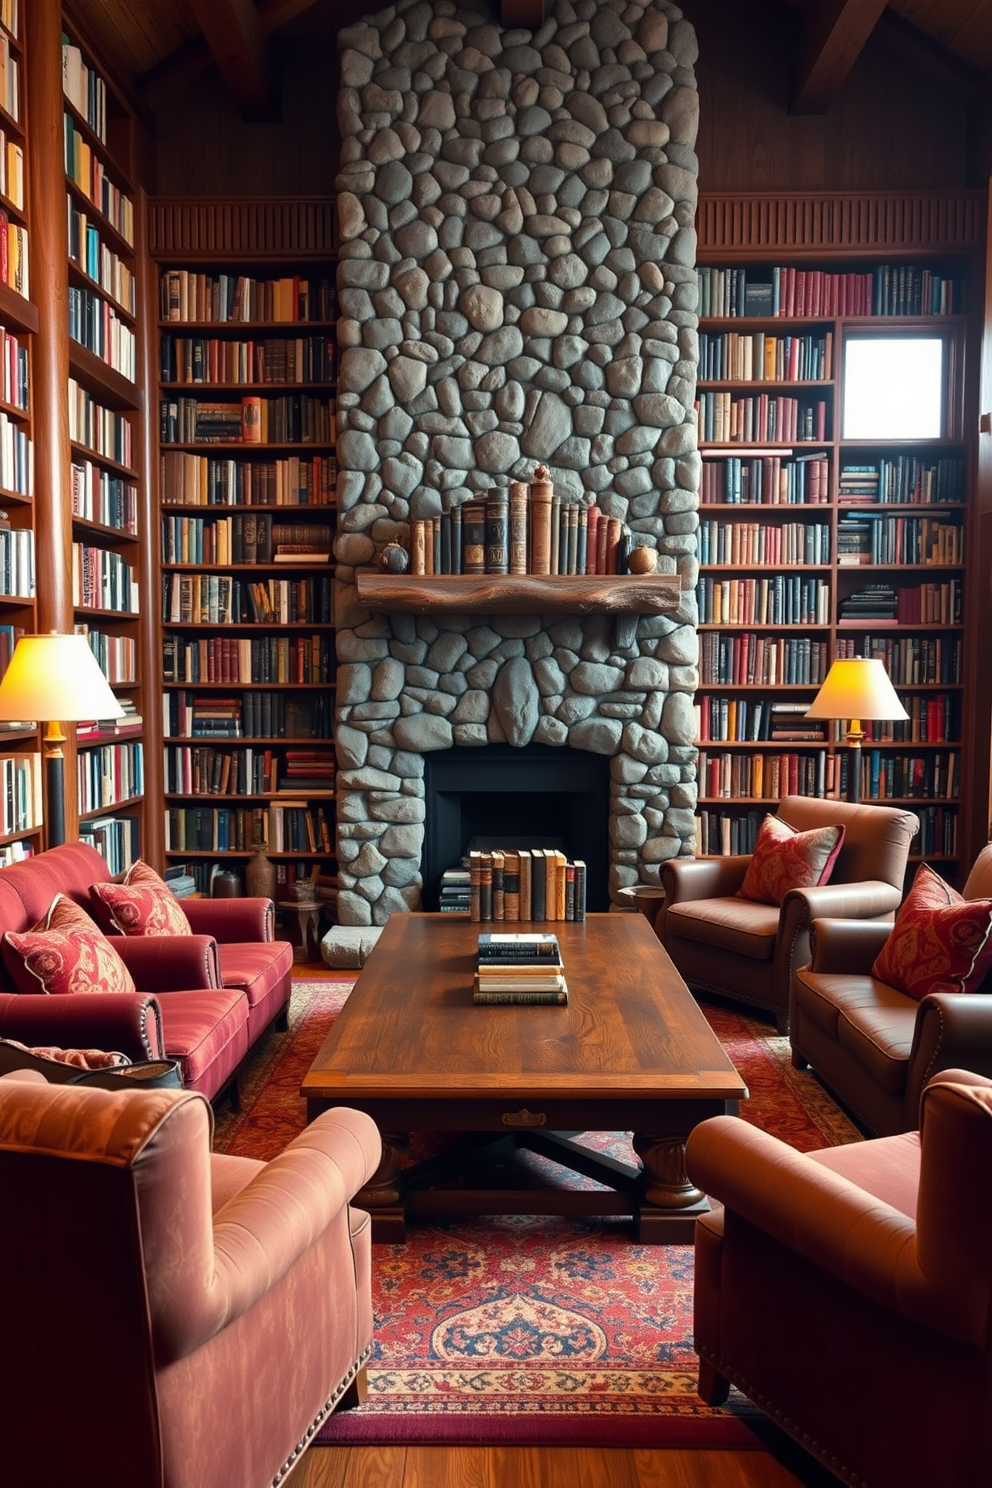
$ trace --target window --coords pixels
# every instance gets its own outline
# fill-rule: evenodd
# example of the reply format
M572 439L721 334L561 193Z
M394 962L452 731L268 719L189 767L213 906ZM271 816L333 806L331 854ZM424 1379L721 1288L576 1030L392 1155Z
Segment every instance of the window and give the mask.
M915 337L891 336L853 336L845 345L844 365L842 437L848 439L906 439L941 438L944 432L945 339L938 336Z

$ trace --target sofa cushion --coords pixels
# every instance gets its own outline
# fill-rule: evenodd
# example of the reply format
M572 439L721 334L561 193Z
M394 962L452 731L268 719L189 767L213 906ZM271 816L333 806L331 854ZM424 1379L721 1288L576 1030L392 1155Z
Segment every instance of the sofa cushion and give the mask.
M838 1042L866 1071L874 1084L892 1096L904 1095L916 1022L917 1004L886 984L875 980L871 997L845 999L837 1027Z
M248 1006L243 994L235 990L222 988L207 991L187 990L162 994L159 999L166 1055L179 1061L184 1086L202 1092L209 1099L223 1087L248 1051Z
M261 1006L274 993L278 994L281 1002L286 1000L293 961L293 948L287 941L269 942L241 942L218 945L218 957L222 986L243 991L252 1009Z
M666 912L665 937L680 937L757 960L769 960L773 957L779 926L779 907L745 900L732 896L688 901L672 905Z
M132 936L171 937L192 935L191 926L179 902L159 875L144 862L139 861L130 868L120 883L110 882L95 882L91 888L95 916L104 932Z
M3 936L2 953L6 968L19 992L55 995L75 993L135 993L136 988L129 971L107 938L81 908L59 893L52 902L45 916L30 930L22 932L7 931Z
M992 963L992 899L966 900L925 863L920 864L908 895L897 914L893 929L872 967L873 976L918 1001L931 993L957 993L978 991Z
M828 882L844 837L844 826L833 825L800 832L778 817L768 814L762 822L743 882L737 892L738 896L748 900L780 906L791 889L812 887Z

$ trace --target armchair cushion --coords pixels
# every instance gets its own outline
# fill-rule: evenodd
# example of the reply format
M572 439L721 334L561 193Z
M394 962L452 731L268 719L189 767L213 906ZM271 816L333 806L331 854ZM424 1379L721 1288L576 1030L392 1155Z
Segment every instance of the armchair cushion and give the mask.
M872 967L872 976L918 1001L931 993L964 993L978 989L992 963L992 899L965 899L924 862L917 871L909 894L898 912L893 929Z
M774 954L779 927L779 911L777 907L734 897L717 899L691 900L668 909L667 919L672 931L679 936L756 960L770 960Z
M8 972L20 992L41 992L51 995L70 993L135 993L136 988L129 971L108 940L84 911L60 893L52 902L46 915L29 930L21 933L9 931L3 936L2 955Z
M737 892L741 898L780 906L789 890L812 887L827 882L843 843L845 829L840 825L818 827L808 831L798 831L780 817L767 814L761 825L744 880Z
M91 893L97 920L104 931L129 936L171 937L192 935L189 921L178 901L158 874L141 860L130 868L121 882L100 882L92 884Z

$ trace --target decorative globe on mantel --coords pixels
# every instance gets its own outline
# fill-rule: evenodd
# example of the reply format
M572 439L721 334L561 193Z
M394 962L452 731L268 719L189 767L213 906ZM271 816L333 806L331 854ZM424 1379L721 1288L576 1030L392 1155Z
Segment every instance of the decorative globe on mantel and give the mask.
M395 540L388 543L383 549L378 558L379 567L386 573L399 574L405 573L409 569L410 560L409 553L399 541Z
M658 554L656 548L644 545L634 547L629 553L627 563L629 571L633 574L647 574L655 572L658 566Z

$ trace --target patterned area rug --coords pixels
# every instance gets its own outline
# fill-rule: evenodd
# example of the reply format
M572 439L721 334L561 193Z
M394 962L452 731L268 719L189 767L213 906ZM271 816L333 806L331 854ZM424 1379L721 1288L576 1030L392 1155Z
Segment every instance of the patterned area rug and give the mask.
M635 1245L627 1221L575 1221L543 1217L500 1217L480 1221L416 1226L405 1244L374 1247L375 1352L369 1370L369 1400L359 1409L336 1416L317 1437L324 1444L397 1442L482 1443L758 1447L756 1411L735 1392L725 1408L707 1408L695 1393L697 1359L692 1349L692 1247ZM216 1149L268 1160L305 1124L299 1084L350 989L350 982L312 980L295 984L288 1033L270 1035L250 1064L242 1113L221 1113L216 1130ZM703 1011L752 1092L741 1115L802 1150L860 1139L857 1132L809 1073L792 1070L788 1045L771 1027L728 1007L709 1005ZM586 1141L628 1161L635 1161L625 1133L588 1137ZM540 1175L566 1183L583 1182L547 1163Z

